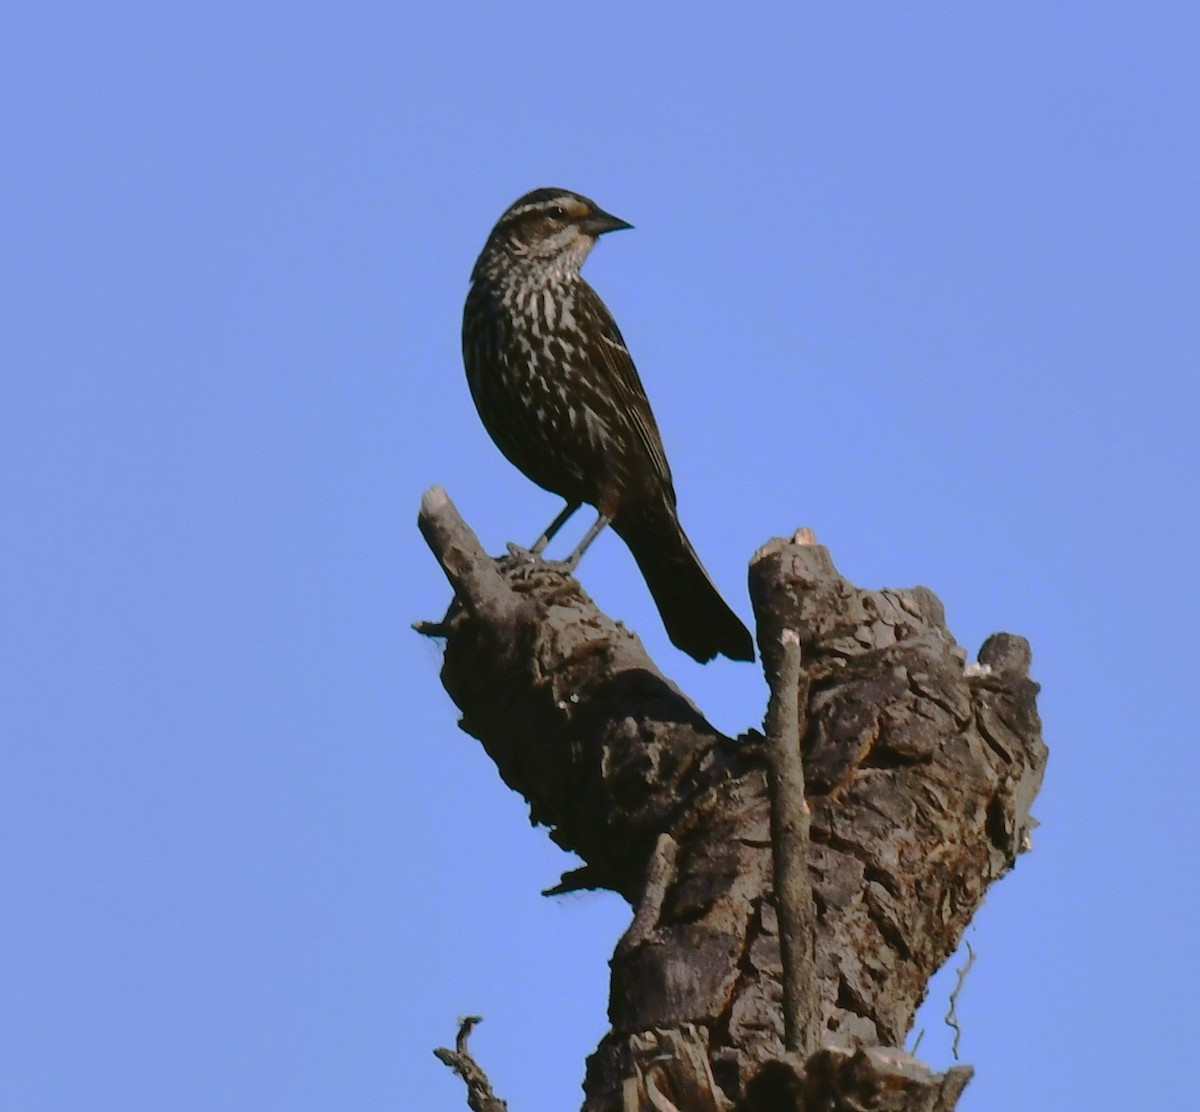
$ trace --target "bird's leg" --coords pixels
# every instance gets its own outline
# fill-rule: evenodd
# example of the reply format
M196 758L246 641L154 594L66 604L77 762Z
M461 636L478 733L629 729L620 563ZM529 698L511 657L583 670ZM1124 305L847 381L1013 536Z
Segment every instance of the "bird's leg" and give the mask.
M533 565L541 563L541 554L548 544L582 503L568 501L563 509L547 527L530 548L526 549L514 542L508 542L507 547L509 555L516 563L529 565L531 571Z
M581 503L577 501L568 501L563 509L542 533L528 551L533 555L539 555L562 527L580 507Z
M611 519L601 511L596 520L588 530L575 549L561 564L562 571L572 572L587 549L605 527L609 524Z

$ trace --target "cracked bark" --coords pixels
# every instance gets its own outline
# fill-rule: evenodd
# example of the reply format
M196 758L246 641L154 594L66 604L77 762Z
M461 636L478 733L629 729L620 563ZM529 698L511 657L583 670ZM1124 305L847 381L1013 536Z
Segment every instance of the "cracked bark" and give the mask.
M767 755L760 732L725 738L649 659L636 636L597 610L575 580L544 567L522 568L488 558L437 487L422 502L421 527L458 595L443 621L423 630L446 638L443 682L462 712L461 727L481 741L505 782L529 801L532 819L586 863L555 890L605 886L625 896L635 914L613 957L608 1033L587 1063L585 1112L643 1109L952 1109L971 1074L968 1066L936 1074L899 1050L930 977L955 948L989 885L1009 870L1029 842L1030 808L1046 764L1026 641L1007 633L988 638L973 666L948 632L939 600L927 589L865 591L841 578L823 546L773 540L756 557L752 588L762 636L764 617L799 636L804 665L802 746L811 826L808 865L815 915L814 1016L803 1044L822 1048L806 1058L784 1050L779 932L774 902Z

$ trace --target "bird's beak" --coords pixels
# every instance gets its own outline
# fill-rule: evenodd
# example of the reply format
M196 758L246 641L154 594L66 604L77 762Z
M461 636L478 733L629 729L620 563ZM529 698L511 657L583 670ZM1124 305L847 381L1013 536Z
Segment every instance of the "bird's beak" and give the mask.
M581 222L583 230L594 237L613 231L633 228L631 224L598 208L594 208L590 214Z

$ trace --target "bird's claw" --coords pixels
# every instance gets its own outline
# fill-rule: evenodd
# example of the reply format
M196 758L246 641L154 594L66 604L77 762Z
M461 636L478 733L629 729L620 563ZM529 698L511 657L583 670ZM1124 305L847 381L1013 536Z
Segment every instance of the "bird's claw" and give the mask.
M539 554L514 542L507 542L507 557L502 557L501 562L507 574L517 579L522 580L528 579L539 569L543 562Z
M545 563L539 554L514 542L507 542L507 556L501 557L499 561L506 574L516 579L522 580L530 578L533 574L543 569Z
M515 579L522 580L528 579L539 573L567 574L572 570L568 560L547 560L538 552L512 542L507 542L507 555L499 558L499 562L506 574Z
M506 544L508 556L514 563L537 563L540 559L540 554L536 553L530 549L511 541Z

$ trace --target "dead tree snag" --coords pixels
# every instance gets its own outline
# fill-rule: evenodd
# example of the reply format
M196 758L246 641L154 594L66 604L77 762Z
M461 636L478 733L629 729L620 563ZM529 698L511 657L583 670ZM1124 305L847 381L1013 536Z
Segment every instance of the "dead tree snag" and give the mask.
M772 760L760 732L727 739L657 668L634 635L597 610L575 580L546 568L514 568L486 556L443 492L435 488L423 501L420 525L457 595L443 622L422 628L446 639L443 682L462 712L461 726L482 743L506 783L529 801L532 818L586 863L556 890L606 886L624 895L635 916L613 957L608 1032L588 1063L584 1112L666 1109L952 1109L971 1074L967 1066L936 1074L899 1050L931 975L953 951L987 889L1028 845L1032 806L1046 762L1025 640L1005 633L990 637L971 666L947 629L939 600L927 589L864 591L840 577L824 547L798 539L772 541L756 554L751 582L760 641L782 713L793 717L803 755L808 860L797 887L811 887L810 914L794 929L801 957L796 1052L785 1047L779 912L776 908L769 783ZM794 633L800 667L773 650Z

